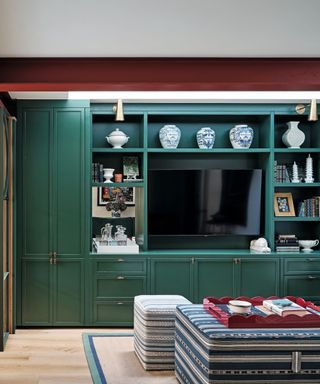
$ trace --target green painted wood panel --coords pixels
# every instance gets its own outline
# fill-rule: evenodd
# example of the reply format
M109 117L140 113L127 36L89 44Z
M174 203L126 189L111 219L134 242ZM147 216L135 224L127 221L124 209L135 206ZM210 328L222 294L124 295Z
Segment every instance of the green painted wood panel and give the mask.
M279 289L278 285L279 279L279 259L275 258L264 259L252 257L254 258L241 258L240 264L236 264L239 268L239 290L238 295L251 297L256 296L261 296L266 297L279 294Z
M229 258L205 259L197 258L195 262L195 295L197 303L202 303L204 297L216 297L229 296L233 297L236 295L235 278L235 266L233 259Z
M94 304L94 312L93 321L94 325L125 326L133 326L133 301L123 300L119 299L119 301L99 301Z
M51 278L51 271L52 267L47 259L33 258L35 259L22 259L22 325L27 326L50 326L52 323L51 292L51 287L52 283Z
M109 258L109 255L107 260L100 260L95 263L96 272L100 274L110 273L123 272L133 274L146 274L146 261L142 259L138 259L126 258L120 255L116 258Z
M311 274L309 275L287 276L284 277L284 295L288 295L293 296L302 297L305 299L313 301L320 301L319 287L320 285L320 274Z
M298 258L285 258L284 261L284 273L285 275L292 274L303 274L310 273L308 274L316 273L320 273L320 260L318 257L314 257L311 253L310 257Z
M95 294L95 298L127 297L135 297L133 296L144 294L146 289L146 277L129 276L119 275L120 276L108 277L98 277L96 280Z
M174 294L181 295L193 301L193 287L192 264L192 258L177 258L173 257L169 259L151 259L151 294Z
M28 256L47 257L52 246L50 238L51 224L51 209L50 200L51 196L50 192L51 184L50 180L51 176L51 149L50 145L51 137L50 127L52 126L52 114L50 109L43 110L31 109L24 112L22 125L23 133L23 165L23 185L22 189L23 195L23 255Z
M54 290L53 294L54 308L54 319L53 321L54 325L80 325L83 323L84 311L84 304L83 300L84 288L84 275L83 260L78 260L71 258L68 259L64 258L57 258L57 264L53 265L54 273Z
M59 109L55 111L54 117L55 139L53 143L55 158L54 191L53 195L54 199L55 217L54 216L55 229L53 233L55 237L54 241L55 245L55 249L59 257L64 256L69 256L80 257L82 246L84 227L84 222L83 222L85 205L84 198L84 145L83 141L84 119L84 113L83 109Z

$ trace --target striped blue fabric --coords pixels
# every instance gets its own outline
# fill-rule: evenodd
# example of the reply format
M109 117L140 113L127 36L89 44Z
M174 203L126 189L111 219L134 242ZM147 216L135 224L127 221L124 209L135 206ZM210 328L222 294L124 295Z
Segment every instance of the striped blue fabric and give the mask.
M320 329L228 329L204 309L202 305L183 305L177 307L176 316L175 351L175 365L176 377L180 383L198 384L235 383L275 383L320 383Z

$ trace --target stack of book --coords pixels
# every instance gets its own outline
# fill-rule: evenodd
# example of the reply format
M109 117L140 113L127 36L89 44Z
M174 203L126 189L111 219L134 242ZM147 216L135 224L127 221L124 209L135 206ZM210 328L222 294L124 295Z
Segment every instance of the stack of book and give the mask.
M95 183L104 182L103 172L103 168L104 168L103 164L99 163L92 163L92 182Z
M275 243L276 247L276 252L299 252L300 248L299 247L299 241L296 236L292 234L287 234L289 235L279 235L278 238Z
M275 161L274 166L274 176L275 182L290 182L290 178L288 170L286 165L282 164L277 164L277 161Z
M314 197L307 199L306 199L299 203L298 208L298 216L301 217L320 217L320 196L314 196Z
M312 312L303 307L286 298L281 299L265 300L263 302L263 308L259 307L262 311L264 308L269 311L271 312L266 314L277 314L281 316L285 316L292 315L292 314L300 316L304 316L311 313ZM312 311L313 314L315 312L313 311Z

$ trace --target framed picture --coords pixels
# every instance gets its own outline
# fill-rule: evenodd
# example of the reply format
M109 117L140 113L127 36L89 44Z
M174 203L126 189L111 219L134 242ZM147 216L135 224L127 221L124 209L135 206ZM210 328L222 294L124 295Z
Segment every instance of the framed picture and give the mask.
M98 190L97 201L98 206L105 206L108 202L112 202L116 201L116 197L118 193L119 195L121 200L125 202L126 205L130 206L134 206L135 204L135 188L131 187L98 187L97 190Z
M274 196L274 208L275 216L295 216L295 212L294 207L292 195L291 193L275 193Z
M138 160L139 160L137 156L126 156L124 157L123 158L123 174L126 176L134 176L134 177L139 175L139 165Z

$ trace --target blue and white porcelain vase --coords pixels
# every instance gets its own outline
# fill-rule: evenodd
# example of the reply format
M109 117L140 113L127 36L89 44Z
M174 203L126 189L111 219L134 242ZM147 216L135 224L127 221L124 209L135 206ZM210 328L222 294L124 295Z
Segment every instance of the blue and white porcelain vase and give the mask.
M177 126L173 125L165 125L160 129L159 133L159 137L162 147L166 149L173 149L177 148L181 137L181 132L179 128Z
M198 147L201 149L212 149L215 141L215 131L209 127L204 127L199 130L198 131L196 135Z
M230 130L229 135L230 141L234 149L247 149L251 146L254 134L253 129L247 125L242 124L244 125L236 125Z
M289 148L298 148L302 145L305 140L305 136L304 132L299 129L298 126L299 122L297 121L291 121L287 123L288 128L285 132L282 137L282 140L285 145Z

